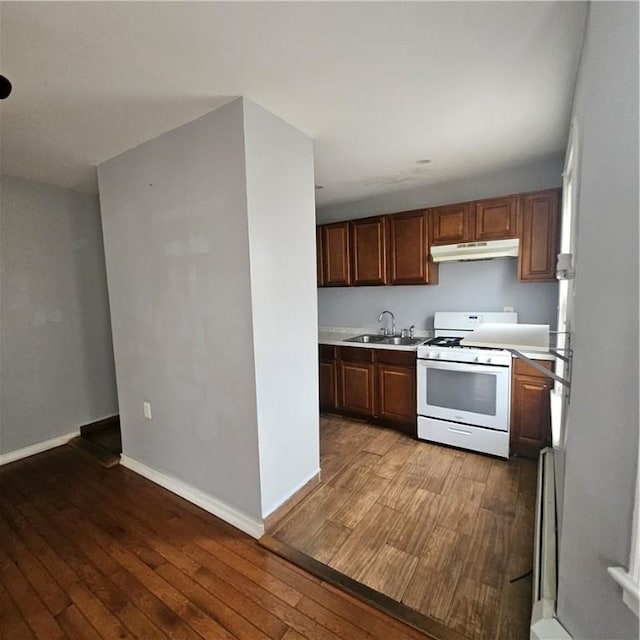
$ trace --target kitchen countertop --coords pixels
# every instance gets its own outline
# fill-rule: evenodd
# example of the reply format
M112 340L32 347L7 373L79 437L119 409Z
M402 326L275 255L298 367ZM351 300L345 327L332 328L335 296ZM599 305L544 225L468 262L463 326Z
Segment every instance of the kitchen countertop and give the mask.
M417 351L419 344L411 345L401 345L370 343L346 342L344 341L356 336L364 334L378 334L379 330L371 328L338 327L320 326L318 333L318 340L319 344L354 347L359 348L378 349L404 351ZM413 336L422 338L426 340L434 335L432 331L416 330Z
M360 348L394 350L415 352L420 344L412 345L397 345L370 343L344 342L348 339L363 334L375 334L380 332L375 329L369 328L337 327L328 326L320 326L318 332L318 340L319 344L323 344L337 346L344 346ZM550 353L540 353L524 352L522 354L532 359L552 361L556 358ZM414 334L417 337L423 337L425 341L433 336L433 331L423 330L416 330Z

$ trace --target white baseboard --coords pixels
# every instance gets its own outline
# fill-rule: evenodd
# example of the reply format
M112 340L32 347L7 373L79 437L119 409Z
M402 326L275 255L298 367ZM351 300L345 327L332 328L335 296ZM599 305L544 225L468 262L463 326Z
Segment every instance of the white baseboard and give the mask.
M539 600L533 606L530 631L530 640L572 640L572 637L555 616L555 603L551 600Z
M255 519L227 504L178 479L156 470L122 453L120 460L120 464L192 503L232 525L256 539L260 538L264 533L264 526L261 520Z
M0 454L0 466L40 453L44 451L64 445L70 440L80 435L79 429L63 435L9 452Z

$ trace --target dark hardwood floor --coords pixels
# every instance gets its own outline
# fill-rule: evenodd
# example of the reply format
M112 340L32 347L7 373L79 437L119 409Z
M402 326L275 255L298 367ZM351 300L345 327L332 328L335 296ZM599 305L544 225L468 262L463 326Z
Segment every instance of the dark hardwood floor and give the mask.
M313 639L425 639L424 635L314 577L259 546L256 541L191 504L120 466L106 470L72 447L62 447L0 468L0 638L8 640L68 638L93 640L191 638L259 640L269 638L286 640Z
M426 617L420 627L435 634L432 620L461 636L475 640L521 640L528 638L531 609L531 579L535 494L537 463L518 458L506 460L418 441L395 431L338 416L323 415L320 420L321 482L313 492L301 502L270 532L273 539L306 555L357 582Z

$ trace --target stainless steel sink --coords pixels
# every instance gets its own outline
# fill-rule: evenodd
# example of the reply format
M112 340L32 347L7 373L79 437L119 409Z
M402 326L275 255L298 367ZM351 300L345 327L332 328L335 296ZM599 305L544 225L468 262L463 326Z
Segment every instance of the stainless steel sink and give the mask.
M389 337L379 334L365 334L344 340L347 342L372 343L380 343L385 341Z
M416 345L422 342L424 342L425 338L417 337L408 337L390 336L385 338L380 342L383 344L388 344L408 346Z

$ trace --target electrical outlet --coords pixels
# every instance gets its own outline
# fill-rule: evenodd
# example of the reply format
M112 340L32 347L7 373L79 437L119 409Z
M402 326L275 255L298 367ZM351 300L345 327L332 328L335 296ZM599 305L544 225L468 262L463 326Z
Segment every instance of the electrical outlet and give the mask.
M144 402L143 403L143 412L144 418L151 420L152 418L151 407L151 403L146 401Z
M510 306L504 306L503 309L504 312L514 312L514 307Z

